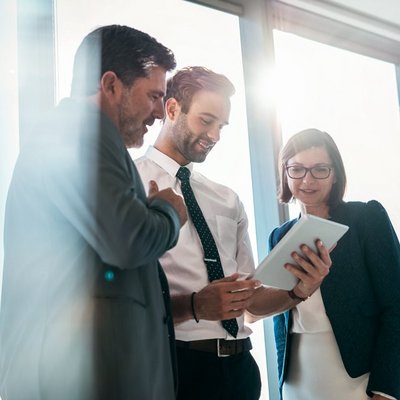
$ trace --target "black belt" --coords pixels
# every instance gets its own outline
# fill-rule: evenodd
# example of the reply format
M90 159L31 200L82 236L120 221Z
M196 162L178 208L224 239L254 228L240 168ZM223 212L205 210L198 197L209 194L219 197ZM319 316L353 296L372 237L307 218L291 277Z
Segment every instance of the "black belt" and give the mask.
M219 357L224 357L238 354L252 349L250 338L245 339L231 340L218 339L214 339L193 341L184 341L176 340L176 347L199 351L214 353Z

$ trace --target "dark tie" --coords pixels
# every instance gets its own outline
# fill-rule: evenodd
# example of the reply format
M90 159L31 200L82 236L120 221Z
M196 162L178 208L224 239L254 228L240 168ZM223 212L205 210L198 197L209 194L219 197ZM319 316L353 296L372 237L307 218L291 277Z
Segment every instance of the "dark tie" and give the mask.
M224 277L224 273L222 267L218 251L215 242L192 190L189 180L191 174L189 169L185 167L180 167L176 175L181 182L181 187L183 196L192 221L197 231L203 247L204 255L204 261L207 268L208 278L210 282ZM226 331L234 337L237 337L238 327L236 319L231 319L222 321L222 324Z

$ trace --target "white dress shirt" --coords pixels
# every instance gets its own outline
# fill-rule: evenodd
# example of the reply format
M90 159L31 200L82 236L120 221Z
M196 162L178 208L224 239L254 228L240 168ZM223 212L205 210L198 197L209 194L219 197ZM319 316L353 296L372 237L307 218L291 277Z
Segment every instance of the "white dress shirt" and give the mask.
M251 246L248 231L248 220L243 206L236 193L227 187L212 181L201 174L193 170L193 163L185 165L191 172L190 182L197 201L203 213L217 246L225 276L238 272L245 277L249 274L253 274L255 269ZM209 283L205 264L203 260L204 254L200 239L190 217L187 222L181 229L177 245L163 256L160 261L169 281L171 296L198 292ZM149 147L145 155L134 161L142 179L144 186L147 191L150 179L156 181L160 190L170 187L181 194L180 182L175 176L180 167L178 163L153 147ZM192 319L175 325L176 336L178 340L188 341L219 338L234 339L225 330L219 321L212 321L200 320L198 324ZM244 320L243 316L237 319L239 326L238 339L248 337L251 333L250 328L244 325Z
M298 400L316 398L327 400L336 399L367 400L366 389L369 377L369 372L356 378L352 378L346 373L332 328L326 312L320 290L319 288L307 301L298 304L292 311L292 321L291 333L302 335L294 336L288 377L283 386L284 398L288 400ZM390 399L397 400L383 393L374 391L373 393L380 394Z

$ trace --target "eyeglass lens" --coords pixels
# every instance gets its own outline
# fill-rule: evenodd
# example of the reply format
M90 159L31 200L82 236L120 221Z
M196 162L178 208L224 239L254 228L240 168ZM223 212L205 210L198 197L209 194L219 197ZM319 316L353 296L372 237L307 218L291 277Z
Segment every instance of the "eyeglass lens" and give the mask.
M300 179L305 177L308 171L310 172L312 176L316 179L325 179L329 177L331 170L331 168L327 166L316 166L311 168L307 168L302 166L291 166L287 167L287 172L289 176L293 179Z

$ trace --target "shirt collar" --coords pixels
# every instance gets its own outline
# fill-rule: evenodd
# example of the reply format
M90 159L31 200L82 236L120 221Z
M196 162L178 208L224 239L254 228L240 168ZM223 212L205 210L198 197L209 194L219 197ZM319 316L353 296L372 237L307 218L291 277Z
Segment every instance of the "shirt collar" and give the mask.
M146 152L145 156L157 164L167 172L171 177L175 178L177 172L181 165L171 158L154 147L153 146L149 146ZM189 169L192 174L193 171L193 163L190 163L184 166Z

